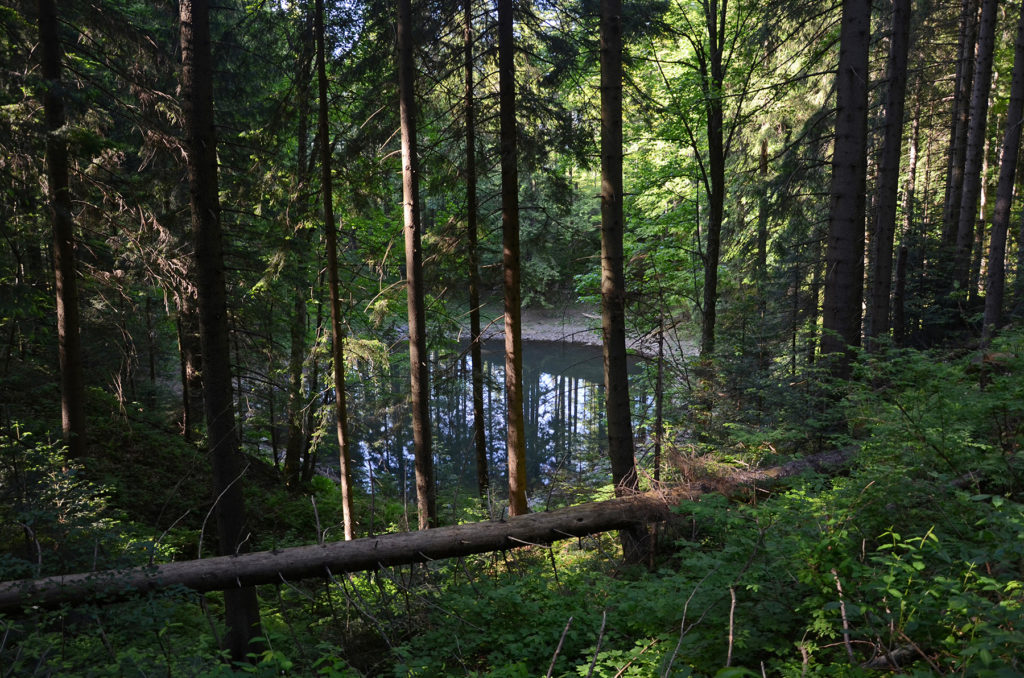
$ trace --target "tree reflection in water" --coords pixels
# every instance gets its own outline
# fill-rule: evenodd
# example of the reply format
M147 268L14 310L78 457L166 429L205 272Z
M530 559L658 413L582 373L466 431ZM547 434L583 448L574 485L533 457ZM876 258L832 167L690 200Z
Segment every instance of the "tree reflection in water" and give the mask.
M600 347L556 342L524 341L524 408L527 430L527 468L532 503L543 507L556 486L561 496L576 490L610 482L604 417L603 357ZM349 409L353 440L353 466L359 470L358 482L377 485L412 500L412 441L408 401L408 366L396 360L387 369L379 364L361 368L358 383L349 383L351 403ZM442 492L456 485L475 495L475 456L473 434L472 385L468 350L461 350L446 356L432 356L431 409L437 479ZM486 436L492 492L500 499L507 488L504 409L504 344L499 340L483 344ZM633 402L642 407L648 399L641 379L631 380ZM640 375L640 366L633 363L630 375Z

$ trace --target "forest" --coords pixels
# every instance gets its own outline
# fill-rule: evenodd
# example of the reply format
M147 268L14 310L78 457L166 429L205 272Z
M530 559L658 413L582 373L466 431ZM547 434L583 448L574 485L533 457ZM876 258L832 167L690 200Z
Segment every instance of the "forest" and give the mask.
M1024 2L1020 0L100 0L0 0L0 676L718 676L1024 676L1024 367L1024 177L1018 172L1024 107Z

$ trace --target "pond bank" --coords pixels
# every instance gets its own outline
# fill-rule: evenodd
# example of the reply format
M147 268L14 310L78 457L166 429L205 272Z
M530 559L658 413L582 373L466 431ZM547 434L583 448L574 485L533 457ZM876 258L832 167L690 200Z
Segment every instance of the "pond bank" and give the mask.
M526 341L548 341L590 346L601 346L602 342L600 309L588 305L570 304L551 308L527 308L522 310L522 338ZM504 323L501 308L487 307L482 310L482 335L484 340L499 340L504 338ZM653 357L657 355L657 337L650 335L643 336L631 331L627 331L627 348L642 356ZM670 337L666 334L666 352L688 356L697 355L697 346L693 341L679 336ZM468 338L468 314L464 320L461 338Z

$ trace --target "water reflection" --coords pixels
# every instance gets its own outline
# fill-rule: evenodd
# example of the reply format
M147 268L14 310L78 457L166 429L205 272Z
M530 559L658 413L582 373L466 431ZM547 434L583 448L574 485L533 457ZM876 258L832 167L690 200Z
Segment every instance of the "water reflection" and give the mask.
M556 480L585 486L609 481L610 475L607 461L602 356L600 348L555 342L523 342L524 416L527 430L526 449L528 483L534 492ZM407 400L409 386L407 357L398 352L388 369L366 365L360 372L358 383L350 383L349 413L351 434L354 441L353 460L359 482L374 482L411 497L413 492L412 435ZM470 357L465 346L448 356L433 356L431 380L431 414L436 475L441 488L457 484L474 489L476 480ZM506 440L504 377L504 344L497 340L483 345L484 399L487 444L491 485L499 495L507 485ZM646 400L637 379L631 381L632 394L638 405ZM635 365L630 372L640 373Z

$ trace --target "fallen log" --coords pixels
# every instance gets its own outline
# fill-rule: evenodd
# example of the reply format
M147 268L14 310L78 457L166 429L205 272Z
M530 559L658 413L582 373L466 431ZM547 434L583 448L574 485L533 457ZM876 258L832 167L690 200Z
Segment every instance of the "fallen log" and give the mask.
M674 506L720 488L720 484L691 483L677 487L490 522L474 523L269 551L129 568L5 582L0 583L0 612L35 607L47 607L88 602L108 602L125 597L179 586L202 592L281 582L287 579L315 578L417 562L424 562L541 544L629 527L638 523L661 522L669 517ZM772 482L807 471L845 464L854 452L845 449L772 468L742 474L740 484L747 486Z

